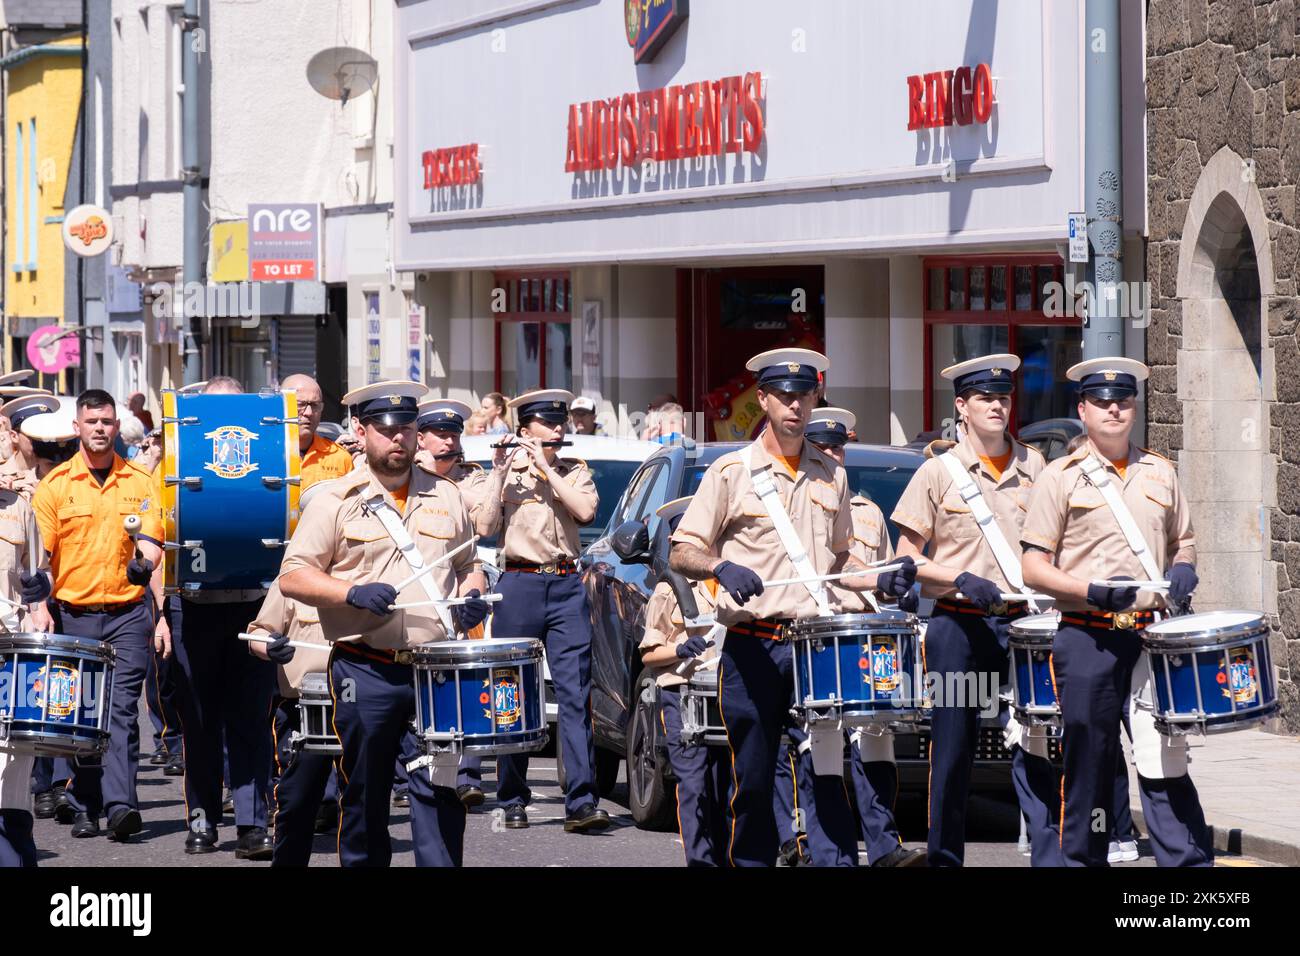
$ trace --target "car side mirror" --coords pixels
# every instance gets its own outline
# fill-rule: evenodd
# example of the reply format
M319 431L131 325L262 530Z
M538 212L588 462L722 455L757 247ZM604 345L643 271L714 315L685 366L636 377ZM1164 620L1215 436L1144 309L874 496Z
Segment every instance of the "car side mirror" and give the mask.
M650 537L647 525L639 521L630 520L618 525L611 537L611 547L621 560L630 563L650 563Z

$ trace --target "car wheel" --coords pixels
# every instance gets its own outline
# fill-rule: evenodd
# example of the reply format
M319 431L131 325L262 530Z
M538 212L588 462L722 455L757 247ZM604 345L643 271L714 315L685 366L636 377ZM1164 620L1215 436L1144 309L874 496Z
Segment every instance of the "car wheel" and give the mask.
M666 782L655 744L655 730L657 694L653 679L647 678L638 685L634 709L628 726L626 752L628 789L629 793L628 806L634 821L639 828L649 830L672 830L676 811L675 785Z

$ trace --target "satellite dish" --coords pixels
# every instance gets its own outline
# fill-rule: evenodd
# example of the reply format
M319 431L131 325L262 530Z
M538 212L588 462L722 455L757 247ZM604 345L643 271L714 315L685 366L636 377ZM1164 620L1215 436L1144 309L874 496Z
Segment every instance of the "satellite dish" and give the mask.
M333 47L320 51L312 57L307 66L307 77L312 87L324 97L339 100L344 106L352 96L368 91L377 80L377 61L364 51L349 47Z

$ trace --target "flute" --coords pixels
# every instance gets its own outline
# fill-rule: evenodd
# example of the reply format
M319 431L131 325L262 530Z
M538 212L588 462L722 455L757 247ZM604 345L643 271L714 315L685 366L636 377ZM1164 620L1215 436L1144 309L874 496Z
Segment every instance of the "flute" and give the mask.
M571 446L574 442L566 440L541 441L541 447L558 447ZM490 448L495 449L507 449L521 447L519 441L511 441L491 445Z

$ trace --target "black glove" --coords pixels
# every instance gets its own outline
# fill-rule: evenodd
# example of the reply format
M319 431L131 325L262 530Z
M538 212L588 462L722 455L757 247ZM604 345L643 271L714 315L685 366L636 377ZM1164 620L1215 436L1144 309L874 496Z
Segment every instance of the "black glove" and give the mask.
M714 569L714 575L721 586L737 604L743 605L752 597L762 593L764 589L761 580L757 574L748 568L728 561L722 561Z
M1175 606L1181 606L1186 603L1199 583L1199 579L1194 567L1190 563L1181 562L1173 565L1169 570L1167 575L1170 585L1168 593L1171 603Z
M480 599L480 590L472 589L466 597L472 600L467 600L465 604L453 607L453 614L461 630L467 632L471 630L483 621L489 613L490 603Z
M1001 594L1001 589L993 582L985 578L974 575L969 572L964 572L956 577L954 584L969 602L986 612L992 607L1004 603Z
M139 586L148 586L154 567L153 562L142 558L133 558L128 562L126 576L129 583Z
M51 586L49 576L44 572L38 572L31 574L24 572L20 574L22 603L30 605L44 602L49 596L51 592Z
M878 575L876 588L886 596L900 598L910 590L916 578L917 569L913 559L909 556L905 556L897 560L904 566L896 570L886 571Z
M1096 584L1090 584L1088 590L1088 602L1104 611L1115 612L1121 612L1133 605L1136 600L1138 587L1107 587ZM1114 580L1132 580L1127 577L1118 577Z
M907 613L915 613L919 610L920 598L920 591L912 589L900 597L897 603L898 609Z
M696 658L713 644L702 635L694 635L675 647L675 652L678 658L685 660Z
M395 603L397 596L397 591L392 585L385 583L369 583L353 586L349 591L346 599L348 604L359 609L367 610L374 614L382 617L390 614L389 605Z
M290 662L294 657L296 648L290 646L288 637L279 633L272 633L272 640L266 643L265 648L266 654L272 662L282 665Z

